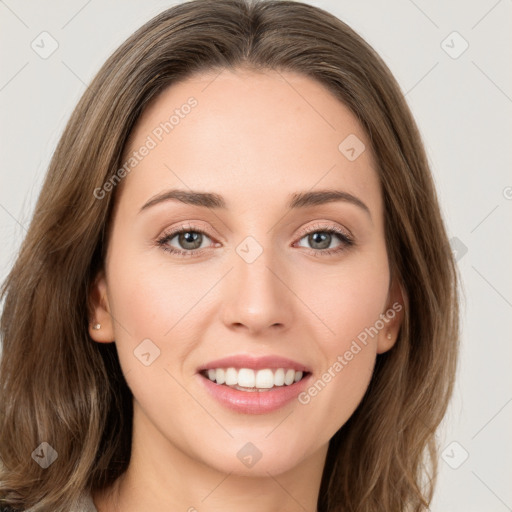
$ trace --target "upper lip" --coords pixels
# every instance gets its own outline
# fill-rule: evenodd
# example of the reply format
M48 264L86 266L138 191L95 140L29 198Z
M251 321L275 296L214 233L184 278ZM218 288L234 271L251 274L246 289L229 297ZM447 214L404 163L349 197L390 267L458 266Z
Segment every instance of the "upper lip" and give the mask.
M310 372L308 367L298 362L288 358L275 355L257 356L246 354L237 354L209 362L198 368L198 372L210 369L235 367L233 368L247 368L256 370L269 368L270 369L276 369L280 368L289 369L293 369L297 371Z

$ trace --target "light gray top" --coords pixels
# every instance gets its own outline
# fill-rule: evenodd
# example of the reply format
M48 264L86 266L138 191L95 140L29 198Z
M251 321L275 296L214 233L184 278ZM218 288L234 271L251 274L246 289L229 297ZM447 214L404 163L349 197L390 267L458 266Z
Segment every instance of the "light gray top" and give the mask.
M76 512L98 512L96 507L95 506L90 493L85 493L82 497L80 504L81 505L77 508ZM76 511L71 511L74 512Z
M83 493L76 507L70 510L70 512L98 512L94 504L91 493ZM23 512L30 512L34 509L30 508Z

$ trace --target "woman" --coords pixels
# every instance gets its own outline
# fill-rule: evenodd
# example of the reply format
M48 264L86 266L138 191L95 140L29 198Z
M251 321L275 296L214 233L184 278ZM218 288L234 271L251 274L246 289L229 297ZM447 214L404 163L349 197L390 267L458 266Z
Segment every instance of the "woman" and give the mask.
M48 511L223 510L426 511L433 493L437 464L436 432L452 392L458 344L457 276L424 149L415 123L393 76L376 52L344 23L323 10L302 3L278 1L196 0L167 9L139 29L105 63L78 104L55 151L23 247L3 287L0 453L0 503L15 510Z

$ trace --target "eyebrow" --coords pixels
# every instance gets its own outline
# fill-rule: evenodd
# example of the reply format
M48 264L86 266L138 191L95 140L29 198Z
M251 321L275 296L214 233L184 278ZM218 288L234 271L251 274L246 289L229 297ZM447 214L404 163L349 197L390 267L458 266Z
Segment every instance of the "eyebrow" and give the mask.
M171 189L150 198L141 208L139 213L157 204L164 202L173 200L192 205L213 209L228 209L226 201L221 195L214 193L175 189ZM367 205L357 197L345 191L333 190L319 190L315 191L300 192L292 194L286 207L290 209L299 209L311 207L339 201L347 202L359 207L363 210L371 217L370 211Z

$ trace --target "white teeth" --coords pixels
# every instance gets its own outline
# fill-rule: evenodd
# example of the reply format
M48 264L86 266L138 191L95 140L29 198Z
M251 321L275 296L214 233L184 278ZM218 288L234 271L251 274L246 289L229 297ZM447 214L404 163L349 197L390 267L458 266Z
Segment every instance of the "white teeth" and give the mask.
M274 378L274 385L277 386L283 386L284 384L285 378L285 374L284 369L280 368L275 371Z
M235 368L229 368L226 370L225 377L225 384L229 386L230 385L237 385L238 383L238 373Z
M208 375L210 379L215 381L219 384L224 384L225 382L225 373L224 369L218 369L212 371L216 373L215 374L214 379L211 379L210 375Z
M244 368L239 370L236 384L240 386L250 388L255 387L255 374L254 370Z
M261 369L256 371L252 369L246 368L237 369L233 367L227 368L208 369L206 373L208 379L219 384L223 384L237 388L235 389L246 388L247 390L264 389L269 389L277 386L290 385L303 379L303 372L290 369L286 369L280 368L275 370L271 369Z
M295 371L291 369L290 369L286 371L286 372L284 381L286 385L291 385L294 381L295 375Z
M256 382L255 387L260 388L272 388L274 385L274 375L272 370L268 369L258 370L256 377Z

